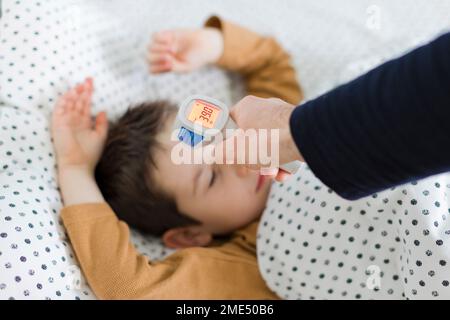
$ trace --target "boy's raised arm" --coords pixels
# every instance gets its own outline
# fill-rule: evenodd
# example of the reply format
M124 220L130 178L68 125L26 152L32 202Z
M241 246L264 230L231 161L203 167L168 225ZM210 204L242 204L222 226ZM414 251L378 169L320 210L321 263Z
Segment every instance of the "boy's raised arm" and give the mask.
M238 72L244 77L247 93L253 95L266 98L273 97L279 98L293 104L298 104L303 98L303 94L300 86L296 78L295 70L291 64L289 55L273 38L262 36L247 29L216 17L212 17L204 24L208 27L218 28L222 31L224 42L223 54L217 62L217 65L231 71Z
M90 286L99 299L130 299L163 298L159 295L171 291L163 289L165 280L170 277L175 269L169 261L151 264L148 258L138 253L130 241L130 232L128 226L123 222L119 221L114 213L107 203L89 203L65 207L62 212L62 218L82 269ZM159 291L153 290L159 286Z
M209 64L215 64L225 69L239 73L244 77L248 94L263 97L274 97L282 99L293 104L297 104L304 98L296 76L295 71L290 62L290 57L272 37L265 37L242 27L216 17L211 17L205 24L204 28L198 29L178 29L162 31L154 34L149 46L147 58L150 72L154 73L175 72L188 72Z
M172 268L170 262L151 265L146 257L139 254L130 242L129 230L126 224L118 220L114 213L105 201L95 181L94 170L102 151L107 134L107 121L105 113L100 113L93 122L90 116L91 97L93 90L92 80L89 79L68 92L60 98L52 115L52 133L58 166L58 179L65 206L62 212L61 216L83 271L95 294L100 298L145 298L152 294L152 288L170 276Z

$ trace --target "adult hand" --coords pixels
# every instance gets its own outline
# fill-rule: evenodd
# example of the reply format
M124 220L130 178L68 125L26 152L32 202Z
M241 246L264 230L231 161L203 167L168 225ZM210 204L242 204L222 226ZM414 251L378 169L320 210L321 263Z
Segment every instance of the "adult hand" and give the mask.
M253 96L247 96L234 105L230 111L230 115L240 129L246 130L249 129L279 129L279 137L278 141L271 141L271 136L269 132L268 136L268 145L273 145L277 146L279 164L285 164L296 160L303 161L304 160L291 135L289 123L290 118L295 106L276 98L260 98ZM225 149L225 157L228 162L238 163L237 140L233 143L234 148L231 150L225 145L229 139L219 146ZM284 171L275 168L271 168L271 175L275 176L276 180L284 180L288 174ZM265 168L268 164L260 162L262 160L258 155L256 163L250 163L246 162L246 166L253 169ZM246 160L249 159L248 155L251 151L246 143ZM262 147L258 143L258 148ZM270 157L275 157L271 153ZM236 134L234 138L239 137Z

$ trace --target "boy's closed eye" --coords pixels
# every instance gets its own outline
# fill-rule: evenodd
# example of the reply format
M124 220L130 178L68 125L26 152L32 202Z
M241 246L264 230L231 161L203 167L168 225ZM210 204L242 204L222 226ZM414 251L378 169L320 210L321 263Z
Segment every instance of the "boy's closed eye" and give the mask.
M217 175L214 169L212 169L211 172L211 176L209 184L209 188L212 188L213 187L215 182L216 182L216 177Z
M215 169L211 166L209 167L203 166L194 174L192 182L193 188L193 195L197 195L197 190L200 189L204 191L202 192L205 192L212 188L215 184L217 179L217 174Z

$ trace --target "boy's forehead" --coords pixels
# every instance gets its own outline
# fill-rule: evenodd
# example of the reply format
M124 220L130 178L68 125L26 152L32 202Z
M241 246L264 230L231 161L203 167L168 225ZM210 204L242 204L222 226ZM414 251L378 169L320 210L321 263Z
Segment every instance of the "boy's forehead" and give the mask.
M163 128L158 134L157 139L162 146L170 145L169 144L170 141L171 143L171 139L173 132L174 134L174 130L173 126L176 119L176 115L177 114L173 113L168 116L168 117L165 122Z
M157 168L155 172L153 172L157 183L162 186L164 190L171 193L188 192L192 189L192 181L195 174L202 166L198 164L177 164L171 159L173 147L178 146L178 148L186 148L185 152L192 152L191 147L186 144L182 143L177 139L172 139L172 137L176 137L176 131L174 132L173 124L176 118L176 112L168 117L163 130L159 133L157 139L160 145L153 151L155 152L154 157Z
M166 192L174 196L190 193L192 190L193 186L192 182L196 172L201 169L202 165L196 164L176 164L170 159L171 153L170 148L165 148L157 151L155 158L157 168L150 168L157 184Z

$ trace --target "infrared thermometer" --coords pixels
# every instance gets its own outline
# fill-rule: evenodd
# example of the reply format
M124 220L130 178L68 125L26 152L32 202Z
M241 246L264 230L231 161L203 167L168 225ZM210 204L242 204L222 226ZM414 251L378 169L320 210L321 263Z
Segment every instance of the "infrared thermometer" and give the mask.
M175 123L174 128L177 132L178 140L185 143L193 148L200 143L206 143L211 140L214 136L221 132L223 133L226 129L238 129L238 127L230 116L229 108L224 103L213 98L201 95L193 95L184 100L179 109ZM280 168L289 173L293 174L299 169L302 163L299 161L295 161L281 165Z

